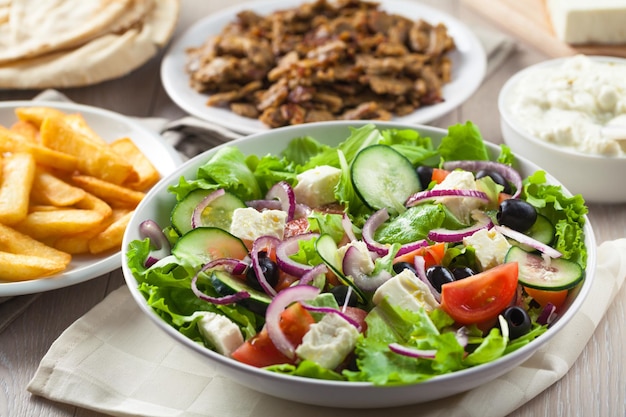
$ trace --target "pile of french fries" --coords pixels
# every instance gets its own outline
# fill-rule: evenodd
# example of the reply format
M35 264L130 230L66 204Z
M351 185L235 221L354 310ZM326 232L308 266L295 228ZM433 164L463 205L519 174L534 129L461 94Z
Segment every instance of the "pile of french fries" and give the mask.
M145 194L160 178L160 173L130 138L124 137L108 143L92 129L80 113L69 114L50 107L20 107L15 110L16 120L11 126L0 126L0 281L22 281L48 277L66 270L74 255L97 255L120 249L124 232L134 210Z

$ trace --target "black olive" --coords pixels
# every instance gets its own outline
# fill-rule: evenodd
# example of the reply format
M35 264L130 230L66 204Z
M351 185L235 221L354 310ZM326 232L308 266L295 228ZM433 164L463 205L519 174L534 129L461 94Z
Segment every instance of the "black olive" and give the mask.
M537 218L537 213L535 208L530 204L523 200L517 199L507 199L502 202L499 207L496 218L500 225L503 225L520 232L525 232L534 224Z
M478 179L488 176L497 184L504 186L503 192L510 194L512 193L511 187L508 181L499 173L495 171L487 170L480 170L475 174L475 178Z
M339 306L343 306L346 302L346 298L349 291L349 287L345 285L338 285L332 288L328 291L333 295ZM358 304L358 300L357 296L354 291L350 291L350 296L347 305L354 307Z
M408 269L416 275L416 271L415 266L408 262L398 262L394 264L393 265L393 271L397 274L401 273L404 269Z
M417 167L416 171L421 184L423 189L426 189L432 180L433 168L428 166L422 165L421 165Z
M522 307L518 306L511 306L506 309L502 314L506 321L508 325L509 329L509 339L513 340L518 338L526 334L530 331L532 325L531 320L527 312Z
M461 266L463 267L456 267L451 270L452 273L455 279L456 280L460 280L466 278L475 274L475 272L470 268L466 266Z
M269 285L273 287L278 284L279 276L279 269L276 263L271 260L264 251L258 253L259 265ZM246 272L246 281L248 285L260 291L264 291L259 282L253 267L251 265Z
M442 285L454 281L454 276L450 270L443 266L438 265L430 267L426 270L426 276L429 281L434 288L440 293Z

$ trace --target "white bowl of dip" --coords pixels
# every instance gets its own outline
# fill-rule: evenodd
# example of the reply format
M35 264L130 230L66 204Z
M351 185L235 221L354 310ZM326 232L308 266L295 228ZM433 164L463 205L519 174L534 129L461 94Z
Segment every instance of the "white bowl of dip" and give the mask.
M555 59L531 66L517 73L506 82L500 92L498 101L503 139L513 152L529 159L553 175L574 194L581 194L587 202L614 203L626 202L626 186L623 181L626 176L626 58L579 56Z

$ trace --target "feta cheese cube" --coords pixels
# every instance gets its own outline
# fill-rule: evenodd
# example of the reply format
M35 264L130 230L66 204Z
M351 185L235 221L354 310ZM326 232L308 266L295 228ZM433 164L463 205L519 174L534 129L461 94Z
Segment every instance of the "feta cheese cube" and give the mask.
M234 210L231 224L230 233L239 238L245 241L254 241L257 237L268 235L283 239L284 231L287 220L287 212L280 210L271 210L259 211L253 208L248 207L246 208L238 208Z
M318 322L311 325L309 330L305 335L302 342L296 349L296 353L300 358L310 360L327 369L334 369L341 364L348 354L354 350L359 333L356 328L338 315L330 313L326 315Z
M548 13L556 36L561 40L570 44L586 44L590 43L605 44L619 44L626 43L626 2L622 0L547 0Z
M230 357L235 350L244 343L242 334L238 326L225 316L210 312L202 312L203 317L197 322L199 331L202 336L210 345L214 346L217 352L225 356Z
M297 176L298 181L294 188L294 192L298 203L304 204L310 207L319 207L336 201L334 190L341 177L341 170L332 166L324 165L305 171Z
M464 237L463 242L465 246L472 246L475 251L477 259L482 269L485 270L496 266L504 262L505 256L511 246L505 236L493 229L482 229L465 238Z
M439 304L426 284L419 279L413 272L405 268L402 272L394 276L379 287L375 292L372 299L373 303L377 305L385 298L391 304L410 311L417 311L423 307L426 311L431 311L439 306Z
M343 259L347 251L350 247L354 247L358 250L360 255L359 258L360 262L359 265L361 272L367 275L373 272L375 265L369 250L365 242L359 240L355 240L357 241L352 241L338 248L339 258Z
M481 206L483 202L477 199L472 198L452 197L441 197L436 200L444 205L456 216L458 220L467 224L471 224L471 212ZM445 190L457 189L458 190L476 190L476 184L473 172L459 170L455 170L450 172L442 182L432 188L436 190L440 189Z

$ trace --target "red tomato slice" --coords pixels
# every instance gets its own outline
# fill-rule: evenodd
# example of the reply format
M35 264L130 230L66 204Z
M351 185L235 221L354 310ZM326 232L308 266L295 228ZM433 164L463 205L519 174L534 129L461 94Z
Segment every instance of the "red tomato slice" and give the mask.
M431 175L431 180L436 182L439 184L444 181L450 172L450 171L444 169L438 168L433 168L432 177Z
M509 305L516 293L518 282L518 264L511 261L470 277L442 285L441 308L445 311L457 322L461 324L470 324L483 322L494 319Z
M432 245L419 248L413 251L404 254L394 258L393 263L404 262L408 262L412 264L414 262L415 256L423 256L425 263L425 268L429 268L430 266L441 265L445 252L446 247L446 243L437 243Z
M569 290L553 291L541 290L532 288L524 287L524 291L536 301L541 307L545 307L549 303L553 304L557 310L562 306L566 299L569 292Z
M257 367L262 367L279 364L288 363L295 363L294 360L290 359L276 348L265 328L253 338L247 341L232 353L232 358L238 361ZM296 346L300 344L305 334L314 320L310 313L306 310L299 303L295 303L286 308L281 315L280 326L283 331L292 344Z

